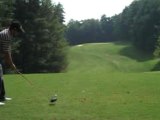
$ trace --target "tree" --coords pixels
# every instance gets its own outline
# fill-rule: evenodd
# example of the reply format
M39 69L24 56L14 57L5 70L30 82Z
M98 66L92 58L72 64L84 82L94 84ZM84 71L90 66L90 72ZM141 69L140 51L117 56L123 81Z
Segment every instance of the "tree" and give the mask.
M102 41L112 41L113 39L113 22L111 18L109 17L104 16L106 15L102 15L100 22L101 26L101 30L102 34L101 32L102 36L101 34L102 38L101 37Z
M11 21L13 18L14 12L13 14L14 6L13 5L15 1L13 0L0 0L0 28L2 29L4 27L8 26Z
M23 0L16 0L15 9L16 7L15 14L15 18L21 21L26 31L26 34L24 35L22 40L20 41L19 52L16 57L19 57L19 60L17 60L21 69L22 68L23 72L59 72L64 70L67 65L66 57L66 53L64 51L67 45L65 41L63 33L64 33L63 17L62 19L63 14L61 8L57 5L53 5L50 0L27 0L29 1Z
M117 39L131 41L133 42L135 46L141 50L146 51L149 53L151 53L154 51L158 35L159 35L159 31L157 28L159 27L160 23L160 4L159 0L151 0L153 1L147 0L134 0L131 5L125 8L122 13L113 18L114 24L114 36L118 37L117 38Z
M160 36L159 36L157 41L156 48L154 52L154 56L156 57L160 57Z
M67 25L65 34L67 35L65 35L68 41L71 45L73 45L77 44L82 43L81 40L82 40L81 35L80 26L81 28L81 23L78 21L70 20L70 21Z
M129 6L133 9L133 6L135 11L136 11L133 17L132 30L132 36L134 39L134 44L139 48L142 50L152 53L154 51L157 38L158 33L155 27L156 26L160 25L159 24L160 17L159 16L159 8L160 4L158 0L148 1L150 0L143 0L139 1L135 1L133 5Z
M101 30L99 20L93 19L89 19L81 21L82 23L80 28L82 35L81 33L82 37L82 41L85 43L96 42L101 42L100 36L101 32Z
M66 33L67 38L71 45L75 44L85 43L94 42L102 42L101 37L101 28L99 20L92 19L89 19L81 21L76 21L72 20L68 23Z

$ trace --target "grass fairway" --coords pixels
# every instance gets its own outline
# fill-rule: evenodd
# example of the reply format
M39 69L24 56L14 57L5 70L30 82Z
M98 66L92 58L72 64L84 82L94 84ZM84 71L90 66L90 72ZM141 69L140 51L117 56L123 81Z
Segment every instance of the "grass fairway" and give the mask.
M70 62L69 69L68 67L69 72L115 72L140 72L149 71L154 68L154 66L157 62L159 60L155 59L151 59L153 58L149 55L145 53L139 51L129 44L115 43L91 43L89 44L85 44L72 47L69 54Z
M142 53L132 53L130 57L128 54L129 50L132 51L135 49L131 48L126 45L122 45L110 43L111 44L87 44L82 46L78 46L72 47L69 54L70 64L67 73L53 74L29 74L25 76L33 82L34 86L30 85L18 75L5 75L6 88L8 95L14 99L12 101L8 101L5 106L0 106L0 120L160 120L160 113L160 77L159 72L144 72L149 71L153 68L157 61L158 60L153 60L148 56L143 54L143 59L137 55ZM58 96L58 100L56 105L52 106L48 105L49 103L49 99L56 93ZM124 50L127 49L127 52Z

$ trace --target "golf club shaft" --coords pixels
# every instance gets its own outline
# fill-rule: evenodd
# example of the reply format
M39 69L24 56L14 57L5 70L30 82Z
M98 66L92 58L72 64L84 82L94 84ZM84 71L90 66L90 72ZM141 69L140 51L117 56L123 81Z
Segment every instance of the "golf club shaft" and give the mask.
M47 99L49 95L48 93L48 96L44 94L47 94L44 92L45 91L41 89L34 86L34 84L26 77L20 72L17 70L15 71L26 81L27 81L28 84L33 88L34 88L38 89L38 93L41 97L42 95L47 97L44 98L47 100L49 99Z
M18 74L24 79L31 85L33 86L33 83L28 79L20 72L18 70Z

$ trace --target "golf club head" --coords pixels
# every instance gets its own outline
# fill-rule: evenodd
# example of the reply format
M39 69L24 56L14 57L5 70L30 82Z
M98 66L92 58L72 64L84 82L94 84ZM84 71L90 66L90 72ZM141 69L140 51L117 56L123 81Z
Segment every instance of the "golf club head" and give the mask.
M57 100L57 95L54 95L50 100L50 105L55 105L55 104Z

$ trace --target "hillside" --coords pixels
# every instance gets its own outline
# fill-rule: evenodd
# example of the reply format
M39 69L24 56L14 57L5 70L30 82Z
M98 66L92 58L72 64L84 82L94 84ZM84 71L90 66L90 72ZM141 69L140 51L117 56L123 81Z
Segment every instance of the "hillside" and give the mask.
M115 42L117 43L92 43L84 44L73 46L70 49L69 60L70 62L68 70L70 72L116 72L140 72L151 71L155 66L158 62L158 59L154 59L149 55L139 51L130 44L126 43L121 43Z

